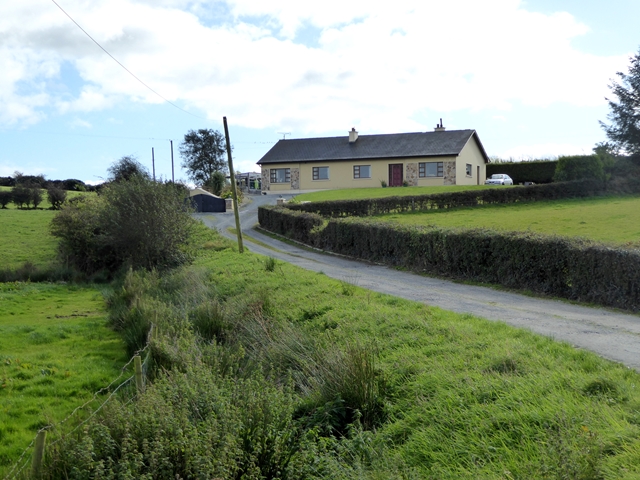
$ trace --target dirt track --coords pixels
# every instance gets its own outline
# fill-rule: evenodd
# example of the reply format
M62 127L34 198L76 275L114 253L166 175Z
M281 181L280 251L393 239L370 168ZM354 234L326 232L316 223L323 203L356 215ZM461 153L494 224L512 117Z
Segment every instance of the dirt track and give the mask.
M491 320L504 322L517 327L526 328L537 333L570 343L577 347L592 351L604 357L640 371L640 316L616 312L611 310L574 305L564 302L530 297L483 287L471 286L399 271L391 268L356 261L333 255L313 252L275 240L252 229L257 223L257 207L263 204L275 204L278 195L250 196L250 203L240 209L240 216L245 248L255 253L274 257L312 271L321 271L329 277L346 281L371 290L421 302L455 312L468 313ZM220 230L222 234L235 240L235 236L226 231L228 227L235 227L235 219L232 211L224 214L201 214L197 215L207 226ZM250 242L252 237L270 248Z

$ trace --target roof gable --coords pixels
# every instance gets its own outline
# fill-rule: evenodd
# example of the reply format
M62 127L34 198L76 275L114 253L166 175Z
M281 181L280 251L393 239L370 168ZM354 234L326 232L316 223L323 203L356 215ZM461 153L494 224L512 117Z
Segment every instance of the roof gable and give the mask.
M442 156L457 156L473 136L475 138L486 162L488 159L475 130L453 130L449 131L370 135L359 135L355 143L349 143L349 136L298 139L280 140L256 163L261 164L266 164L294 162L334 161L348 160Z

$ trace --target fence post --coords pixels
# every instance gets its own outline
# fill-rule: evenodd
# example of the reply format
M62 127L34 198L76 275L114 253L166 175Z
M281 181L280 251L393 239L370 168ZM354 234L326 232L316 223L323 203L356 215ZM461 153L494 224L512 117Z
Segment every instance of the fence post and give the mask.
M47 431L46 430L42 430L38 432L37 437L35 443L35 447L32 462L32 478L37 479L41 478L42 472L42 465L44 458L44 454Z
M136 385L138 393L144 393L144 381L143 377L141 357L137 354L134 358L135 373L135 377Z

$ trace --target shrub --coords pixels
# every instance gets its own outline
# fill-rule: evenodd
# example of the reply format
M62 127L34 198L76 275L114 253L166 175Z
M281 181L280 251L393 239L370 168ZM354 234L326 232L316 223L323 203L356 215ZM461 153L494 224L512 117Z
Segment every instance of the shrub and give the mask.
M37 186L30 186L29 189L31 204L32 204L34 209L37 208L40 203L42 203L43 197L42 190Z
M598 155L583 155L581 156L564 156L559 158L553 179L556 182L590 179L601 180L605 178L603 165L602 161Z
M50 185L47 189L47 196L53 210L59 210L66 199L66 195L67 195L66 191L56 186Z
M0 205L2 209L6 209L6 206L13 201L13 196L11 191L0 190Z
M139 176L133 176L131 180L115 182L104 188L100 197L90 199L81 197L66 205L52 221L52 234L60 239L60 251L64 258L81 271L89 273L105 270L112 274L124 265L145 269L173 267L185 263L189 258L186 246L195 225L181 191L170 184L157 183Z
M18 184L11 189L12 200L13 202L18 208L24 208L25 206L28 208L31 202L31 196L30 189L25 186L26 185Z

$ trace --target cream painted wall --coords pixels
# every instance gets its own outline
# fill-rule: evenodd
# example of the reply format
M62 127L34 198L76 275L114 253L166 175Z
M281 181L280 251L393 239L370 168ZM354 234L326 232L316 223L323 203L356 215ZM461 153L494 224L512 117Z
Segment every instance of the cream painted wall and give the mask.
M474 135L472 136L460 153L456 160L457 181L457 185L483 185L486 178L486 165L484 158ZM466 176L466 164L472 164L472 174L470 177ZM478 176L478 166L479 170L479 179Z
M299 169L299 190L305 190L380 187L382 179L389 184L389 164L403 164L403 178L407 179L407 165L425 162L455 162L457 175L456 183L460 185L467 185L476 184L477 172L476 166L480 166L481 184L485 181L485 167L484 160L475 140L471 139L458 157L429 157L405 159L389 159L358 161L342 161L303 163L291 163L271 164L262 167L262 187L271 191L288 191L292 189L290 183L282 184L270 184L270 177L269 170L273 168L282 168ZM354 165L371 165L371 178L353 179L353 169ZM444 186L444 177L427 177L425 178L417 178L417 186ZM313 180L313 167L329 167L329 180ZM465 166L468 162L473 165L473 176L468 179L465 174Z

